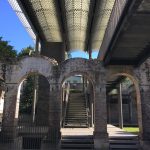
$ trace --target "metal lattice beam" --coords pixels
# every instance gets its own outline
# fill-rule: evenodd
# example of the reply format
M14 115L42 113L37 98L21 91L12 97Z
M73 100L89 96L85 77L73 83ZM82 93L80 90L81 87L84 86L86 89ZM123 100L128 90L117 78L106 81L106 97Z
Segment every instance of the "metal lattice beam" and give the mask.
M91 37L92 35L91 42L91 48L94 52L95 50L97 51L99 50L102 43L106 28L107 28L107 25L112 11L115 1L116 0L100 0L102 1L97 1L95 15L94 14L94 19L92 29L92 33Z

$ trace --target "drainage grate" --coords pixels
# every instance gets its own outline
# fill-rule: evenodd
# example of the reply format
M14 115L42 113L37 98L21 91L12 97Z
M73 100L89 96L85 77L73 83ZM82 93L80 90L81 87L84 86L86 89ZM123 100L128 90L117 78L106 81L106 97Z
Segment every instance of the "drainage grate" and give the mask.
M23 137L23 141L22 146L23 149L40 149L41 147L41 138L37 137Z

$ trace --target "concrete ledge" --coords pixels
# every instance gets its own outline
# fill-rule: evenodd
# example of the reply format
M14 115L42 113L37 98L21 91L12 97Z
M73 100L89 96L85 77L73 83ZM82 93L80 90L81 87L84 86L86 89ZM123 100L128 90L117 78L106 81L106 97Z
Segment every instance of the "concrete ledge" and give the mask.
M141 139L140 144L141 150L150 150L150 141L142 141Z
M109 150L109 142L107 142L101 139L94 139L94 146L95 150Z
M109 150L109 146L108 133L104 132L94 132L94 146L95 150Z

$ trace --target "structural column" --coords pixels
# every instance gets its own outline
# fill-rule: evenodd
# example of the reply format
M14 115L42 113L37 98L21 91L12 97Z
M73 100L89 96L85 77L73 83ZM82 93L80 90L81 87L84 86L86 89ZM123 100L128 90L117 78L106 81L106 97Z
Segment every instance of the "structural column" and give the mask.
M43 76L39 76L41 75L37 76L36 77L38 81L37 84L38 82L37 91L37 95L36 110L35 121L36 125L43 126L47 126L48 124L49 107L50 93L50 85L47 79Z
M119 120L119 126L122 130L123 128L123 115L122 102L122 86L120 82L118 89L118 106Z
M131 124L132 124L133 118L132 103L132 100L130 96L128 107L129 107L129 119Z
M2 131L3 135L9 138L14 138L16 135L16 131L15 133L16 129L15 131L18 121L19 105L19 97L17 97L18 92L18 88L17 84L13 84L15 83L11 84L7 84L6 87L7 87L5 95L4 106L3 116L2 125Z
M140 131L140 143L143 150L149 150L150 144L150 78L149 69L150 69L148 64L144 63L135 71L135 74L139 80L139 91L137 93L137 99L138 115L138 119Z
M61 137L61 131L60 133L61 123L60 125L61 121L61 95L59 85L56 83L51 83L50 89L50 93L49 108L50 106L49 111L49 137L50 143L54 144L55 146L59 146L59 144Z
M95 149L99 150L101 149L105 150L109 149L108 137L107 128L107 118L106 101L106 86L105 79L99 78L102 76L100 75L96 75L95 80L95 112L94 110L95 115L94 130L94 143Z
M141 101L142 117L142 127L143 129L142 140L146 141L150 141L150 85L141 85Z

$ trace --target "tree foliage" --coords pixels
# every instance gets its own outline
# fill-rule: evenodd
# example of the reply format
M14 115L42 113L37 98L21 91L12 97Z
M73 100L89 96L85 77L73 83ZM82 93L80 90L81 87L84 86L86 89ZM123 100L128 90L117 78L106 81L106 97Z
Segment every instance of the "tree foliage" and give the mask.
M0 60L3 61L10 61L12 59L17 57L17 53L16 50L13 49L13 46L9 45L9 42L8 41L4 41L1 36L0 38Z
M20 113L31 113L32 109L32 103L34 95L34 76L29 76L25 81L23 84L23 87L21 91L20 102ZM23 48L17 55L17 51L15 50L14 50L13 46L9 45L9 42L8 41L4 41L1 36L0 39L0 61L5 62L12 62L12 60L18 58L22 58L24 56L29 56L33 51L33 47L29 46L25 48Z
M21 92L20 101L20 113L26 113L30 114L32 111L32 104L34 96L34 76L29 76L23 83Z
M20 53L18 54L18 58L20 58L24 56L29 56L33 51L33 47L29 46L27 47L22 49Z

